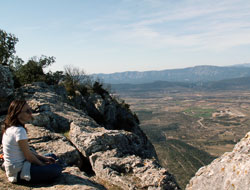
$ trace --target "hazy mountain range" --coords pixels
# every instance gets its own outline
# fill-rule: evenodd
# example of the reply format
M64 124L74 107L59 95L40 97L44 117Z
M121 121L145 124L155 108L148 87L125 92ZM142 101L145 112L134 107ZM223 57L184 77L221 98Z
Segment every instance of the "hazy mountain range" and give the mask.
M176 82L160 81L156 81L151 83L137 84L113 84L111 85L112 89L116 92L125 91L142 91L140 92L147 91L157 91L169 89L172 90L210 90L208 91L215 90L250 90L250 76L248 77L243 77L239 78L227 79L217 81L203 82L192 82L194 83L188 82Z
M123 83L136 84L151 83L157 81L180 82L187 82L191 83L215 81L229 79L246 77L250 77L250 63L245 63L247 64L242 64L229 66L225 67L213 66L198 66L180 69L176 69L156 71L147 71L143 72L133 71L124 72L108 74L93 74L92 77L101 79L104 83L115 84L125 84Z

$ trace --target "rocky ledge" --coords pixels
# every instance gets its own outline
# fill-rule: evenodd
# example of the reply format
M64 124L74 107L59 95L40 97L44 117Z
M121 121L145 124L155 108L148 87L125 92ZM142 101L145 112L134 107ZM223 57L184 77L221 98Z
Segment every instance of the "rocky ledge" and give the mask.
M154 148L140 128L138 122L132 115L123 108L108 94L100 95L96 94L86 97L78 95L77 99L69 101L65 91L62 87L49 86L43 83L33 83L35 84L23 86L16 92L15 97L21 97L27 100L34 113L34 118L32 122L27 125L28 130L29 142L36 150L40 154L51 152L55 153L63 163L65 169L61 178L53 184L49 186L42 186L37 189L112 189L116 190L123 189L148 189L155 190L159 189L176 190L180 189L176 183L174 177L164 168L159 165Z
M196 174L190 181L185 190L250 190L250 131L240 142L236 144L232 152L226 152L220 157L216 159L209 165L201 168Z

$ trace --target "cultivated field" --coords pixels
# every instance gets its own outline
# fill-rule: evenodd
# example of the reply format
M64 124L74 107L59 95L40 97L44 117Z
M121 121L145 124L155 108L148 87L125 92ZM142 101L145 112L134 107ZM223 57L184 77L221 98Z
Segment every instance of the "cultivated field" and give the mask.
M177 180L181 185L183 189L189 180L201 166L208 164L217 157L228 151L231 151L236 143L250 130L250 91L225 91L205 92L186 90L160 90L156 91L120 91L116 93L131 106L132 111L136 112L140 120L142 128L155 146L161 164L170 170L175 176Z

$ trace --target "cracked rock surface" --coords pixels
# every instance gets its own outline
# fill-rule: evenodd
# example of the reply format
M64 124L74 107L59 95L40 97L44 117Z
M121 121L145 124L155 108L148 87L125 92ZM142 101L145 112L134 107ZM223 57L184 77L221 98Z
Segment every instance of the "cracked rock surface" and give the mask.
M42 186L35 189L109 189L113 190L126 189L142 189L157 190L159 189L176 190L180 189L175 181L174 177L164 168L159 165L154 148L143 132L140 128L138 123L132 114L122 107L108 94L101 96L97 94L90 97L78 97L78 100L82 100L77 107L68 100L65 91L62 87L49 86L43 83L34 83L31 85L25 85L16 92L16 97L22 97L26 99L33 111L34 120L26 126L28 130L29 143L41 154L52 152L58 156L65 166L62 177L50 186ZM98 116L103 115L103 117Z

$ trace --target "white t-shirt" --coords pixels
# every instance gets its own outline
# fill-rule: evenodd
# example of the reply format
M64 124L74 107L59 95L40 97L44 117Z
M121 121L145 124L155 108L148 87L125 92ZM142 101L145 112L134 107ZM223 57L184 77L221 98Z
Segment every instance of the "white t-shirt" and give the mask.
M25 159L24 155L19 146L18 141L21 140L28 139L27 136L26 130L22 127L21 127L12 126L8 128L3 135L2 141L4 157L4 161L10 164L13 164L19 162L23 162Z

